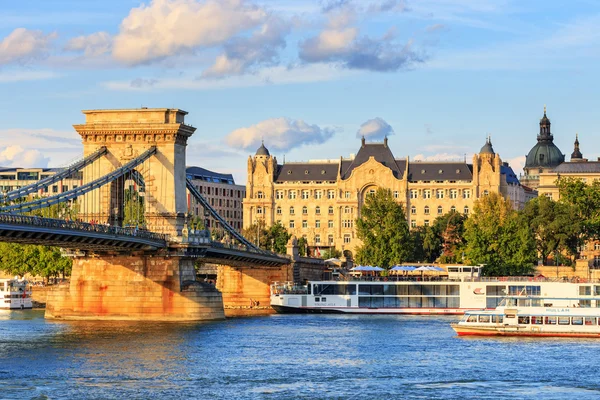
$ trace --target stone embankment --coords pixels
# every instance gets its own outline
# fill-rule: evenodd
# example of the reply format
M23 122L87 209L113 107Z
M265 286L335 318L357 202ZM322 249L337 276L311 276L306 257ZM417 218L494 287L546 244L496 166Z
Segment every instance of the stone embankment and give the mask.
M32 298L33 308L45 308L46 306L47 293L51 290L51 287L33 286L32 291Z

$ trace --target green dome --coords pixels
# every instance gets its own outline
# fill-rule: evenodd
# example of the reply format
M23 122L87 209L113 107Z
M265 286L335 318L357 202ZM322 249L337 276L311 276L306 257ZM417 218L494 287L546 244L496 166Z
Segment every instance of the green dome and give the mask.
M544 106L544 113L543 117L540 121L540 132L537 137L538 143L531 149L526 158L525 168L537 167L552 168L557 166L565 161L565 157L557 146L553 142L553 136L551 133L551 123L549 119L546 115L546 110Z

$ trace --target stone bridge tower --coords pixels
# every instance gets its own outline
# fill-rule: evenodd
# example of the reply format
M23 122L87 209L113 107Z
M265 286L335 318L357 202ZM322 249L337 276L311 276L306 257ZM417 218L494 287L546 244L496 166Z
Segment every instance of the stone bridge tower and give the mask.
M154 109L142 108L141 109L83 110L86 117L85 124L74 125L75 130L82 136L85 157L103 146L107 147L107 155L83 170L83 182L87 183L119 168L142 154L153 146L157 147L157 153L135 169L142 178L145 188L145 219L148 230L177 236L181 235L187 209L185 172L187 139L194 133L195 128L185 124L184 117L188 112L178 109L158 108ZM80 215L84 220L119 225L123 223L124 212L123 208L125 177L86 194L80 202Z

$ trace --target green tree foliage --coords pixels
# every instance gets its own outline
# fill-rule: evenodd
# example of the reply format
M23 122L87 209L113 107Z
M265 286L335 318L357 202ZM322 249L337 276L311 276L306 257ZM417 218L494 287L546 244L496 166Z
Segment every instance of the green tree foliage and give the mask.
M411 262L420 262L426 260L427 256L424 247L424 240L428 227L423 226L419 226L415 228L410 230L409 235L410 248L412 250L406 261Z
M22 276L28 273L32 275L39 275L46 278L70 275L72 266L72 260L66 257L62 257L59 249L55 247L36 245L23 245L11 243L0 242L0 269L9 274Z
M475 202L472 215L465 221L465 232L464 236L467 242L465 252L468 262L474 264L487 264L482 272L486 275L522 275L532 273L536 257L535 241L531 230L524 219L520 217L518 213L512 209L510 201L495 192Z
M307 255L308 245L307 239L303 237L300 237L297 242L299 256L304 257Z
M581 232L581 225L575 205L564 202L556 202L545 196L542 196L529 201L521 211L520 215L528 226L532 229L536 244L537 251L544 264L547 264L548 256L553 254L556 256L560 253L576 254L578 242Z
M144 197L140 196L139 192L126 189L124 195L125 199L124 204L124 226L135 226L140 227L145 226L145 219L144 212L145 214Z
M367 196L365 203L361 210L361 216L356 221L356 228L357 236L364 244L356 250L356 259L359 264L375 265L386 269L395 264L401 263L411 256L410 238L408 225L402 205L395 201L390 190L380 188L372 195Z
M441 246L441 251L440 262L445 263L453 263L462 262L462 253L466 244L464 237L464 224L467 218L468 217L455 211L451 211L437 218L434 222L432 230L438 235Z
M595 180L592 184L587 184L580 179L570 178L559 178L556 182L560 195L560 202L568 204L573 206L581 223L581 240L585 241L593 239L600 240L600 182Z
M324 249L321 253L321 258L323 259L338 258L342 257L342 253L341 251L334 248L327 248L329 249Z
M286 254L286 246L291 236L283 225L279 222L267 228L264 220L260 220L242 231L243 236L251 242L257 244L260 248L282 254Z

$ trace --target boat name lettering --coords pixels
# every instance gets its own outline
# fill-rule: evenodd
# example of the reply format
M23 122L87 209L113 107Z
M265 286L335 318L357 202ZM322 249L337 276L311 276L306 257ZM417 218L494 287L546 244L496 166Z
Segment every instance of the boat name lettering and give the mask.
M546 308L546 312L571 312L571 309L567 308Z

